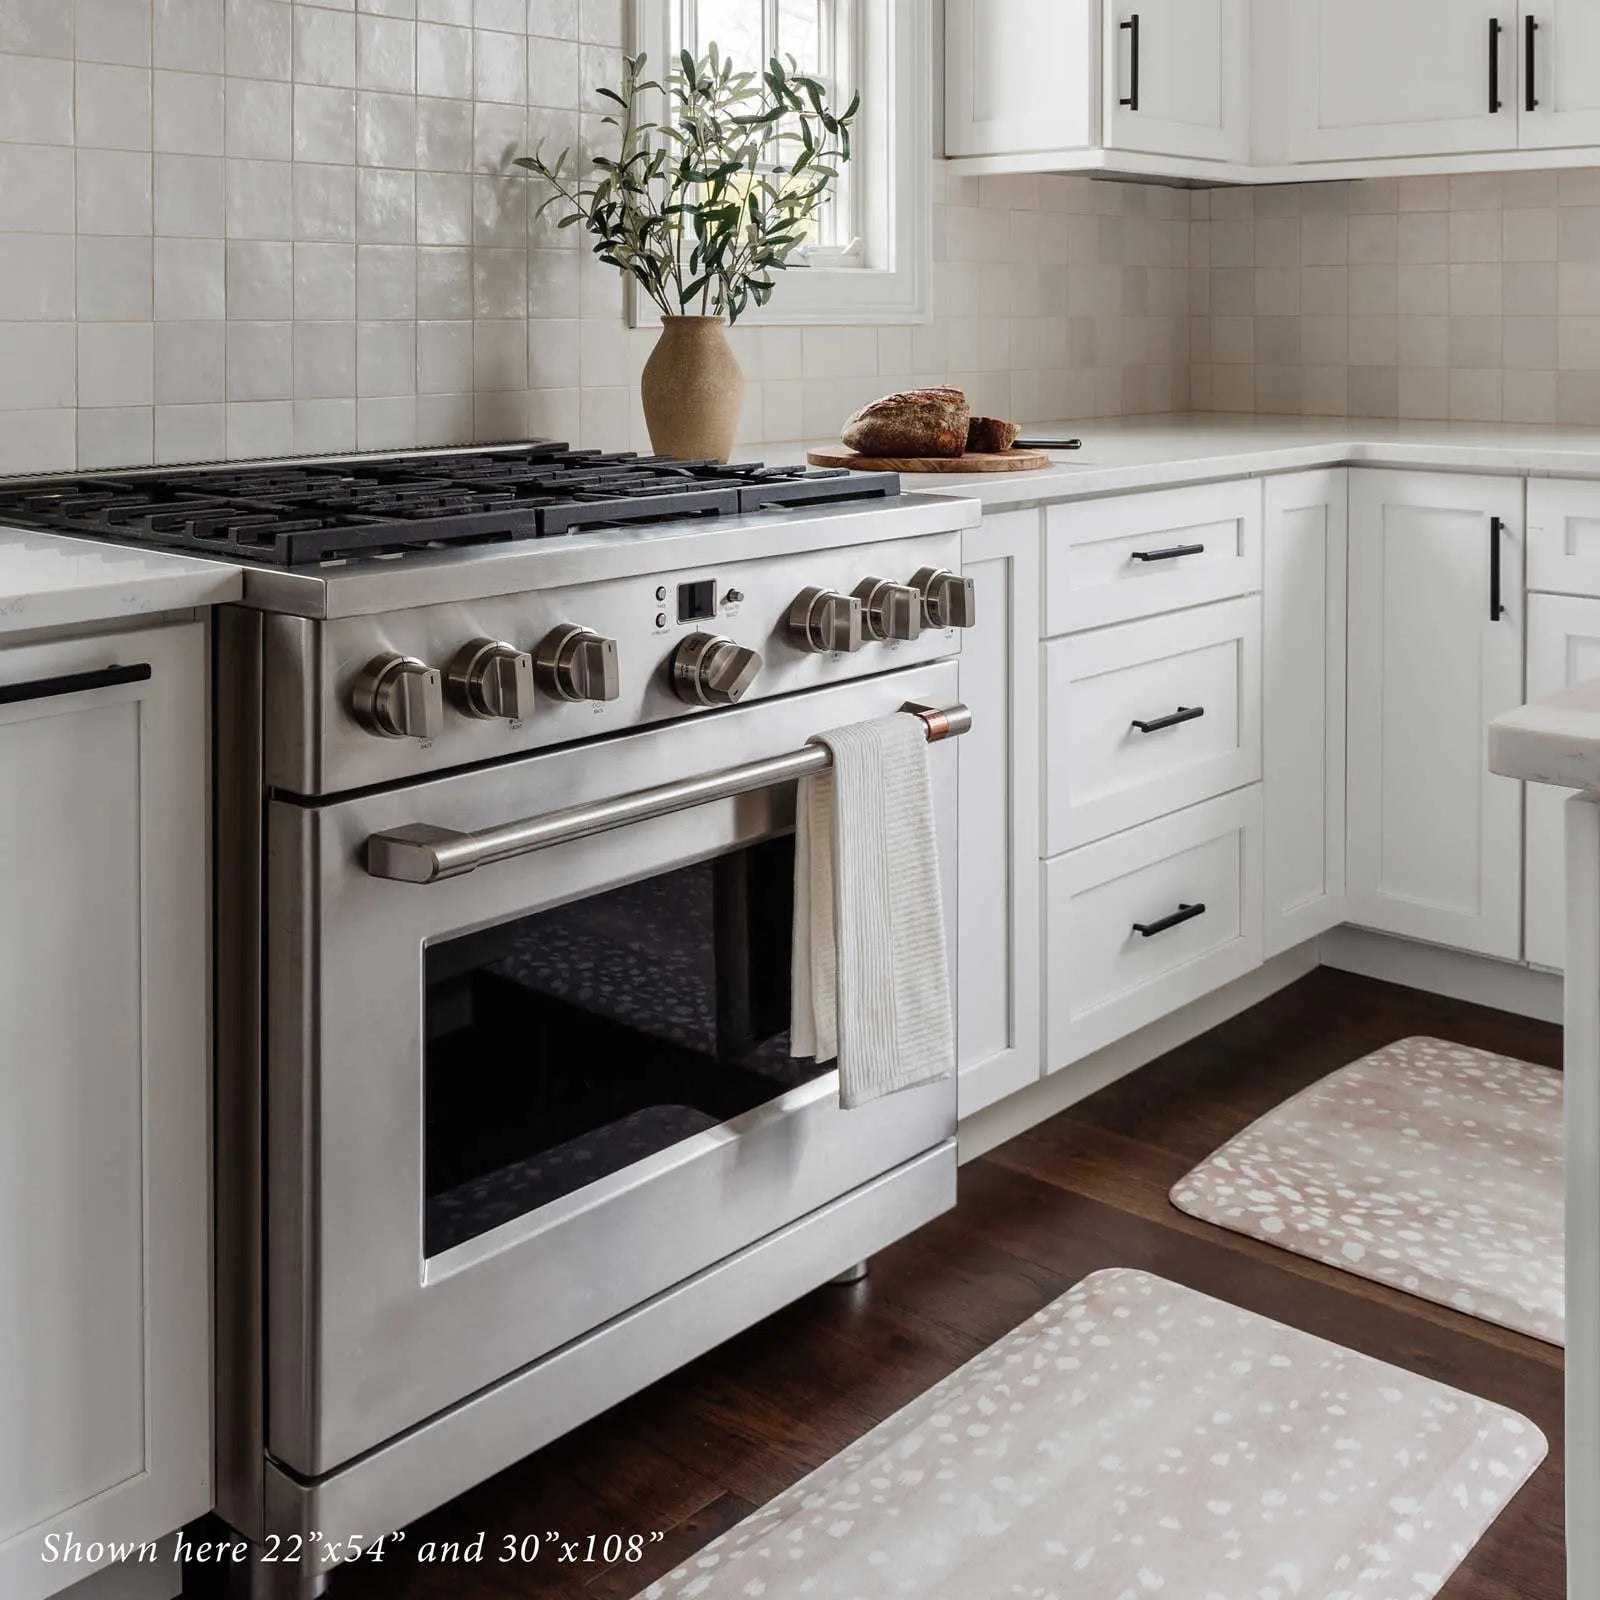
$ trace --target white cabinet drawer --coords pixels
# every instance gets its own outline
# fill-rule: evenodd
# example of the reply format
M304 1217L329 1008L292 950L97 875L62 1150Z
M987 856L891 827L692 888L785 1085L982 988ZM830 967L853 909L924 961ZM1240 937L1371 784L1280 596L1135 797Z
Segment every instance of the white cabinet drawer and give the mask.
M1262 487L1259 479L1236 481L1057 505L1047 508L1045 634L1057 635L1259 591L1261 578Z
M1527 483L1527 515L1528 589L1535 591L1600 597L1600 482L1534 478Z
M1252 786L1048 861L1044 866L1046 918L1047 1069L1056 1070L1254 969L1262 959L1262 807L1260 786Z
M1047 855L1054 855L1258 780L1261 774L1260 713L1260 599L1254 596L1166 616L1056 639L1046 645Z

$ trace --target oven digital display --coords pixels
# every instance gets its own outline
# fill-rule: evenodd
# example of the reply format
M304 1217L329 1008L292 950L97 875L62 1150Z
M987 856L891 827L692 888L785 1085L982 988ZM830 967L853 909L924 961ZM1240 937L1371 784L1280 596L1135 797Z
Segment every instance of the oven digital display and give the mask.
M677 590L677 603L678 621L682 623L710 620L716 617L716 584L714 578L700 581L679 584Z

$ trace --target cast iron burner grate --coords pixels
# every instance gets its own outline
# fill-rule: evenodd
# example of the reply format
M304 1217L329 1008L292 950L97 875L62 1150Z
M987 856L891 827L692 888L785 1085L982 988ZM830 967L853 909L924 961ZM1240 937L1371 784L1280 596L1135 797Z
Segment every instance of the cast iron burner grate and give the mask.
M410 549L543 538L678 518L755 512L774 507L880 498L899 493L899 476L834 468L774 467L571 449L565 442L539 441L475 454L445 454L303 466L268 464L152 474L102 474L0 483L0 523L66 534L288 566Z

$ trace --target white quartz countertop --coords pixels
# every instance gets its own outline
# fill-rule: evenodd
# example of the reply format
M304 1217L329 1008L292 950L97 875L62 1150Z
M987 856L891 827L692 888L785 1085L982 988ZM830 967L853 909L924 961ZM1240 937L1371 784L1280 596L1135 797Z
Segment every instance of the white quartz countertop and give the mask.
M1231 478L1344 464L1526 475L1600 477L1600 428L1287 417L1194 413L1028 424L1031 437L1081 437L1081 450L1051 452L1052 466L1038 471L987 475L951 474L903 475L907 490L976 498L987 510ZM223 603L240 598L243 576L233 565L175 554L0 528L0 634L109 621L166 610ZM804 460L806 443L742 448L738 454L778 464Z
M243 576L235 566L183 555L0 527L0 638L9 633L81 626L236 600L242 594Z
M1565 787L1600 791L1600 680L1592 680L1503 714L1491 722L1489 732L1489 762L1491 770L1504 776Z
M990 510L1041 501L1080 498L1173 485L1342 464L1550 476L1600 476L1600 428L1260 416L1198 413L1026 425L1026 436L1083 439L1081 450L1051 452L1052 466L1037 471L983 475L953 474L903 475L907 490L976 496ZM806 444L750 450L773 462L803 460Z

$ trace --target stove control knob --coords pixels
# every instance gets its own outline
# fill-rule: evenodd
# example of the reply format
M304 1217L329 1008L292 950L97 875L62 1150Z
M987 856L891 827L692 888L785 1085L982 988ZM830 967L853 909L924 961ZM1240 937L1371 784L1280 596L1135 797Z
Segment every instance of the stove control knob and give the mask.
M602 636L589 629L569 624L554 629L538 646L534 658L535 677L539 687L548 694L567 702L588 701L603 702L617 700L620 691L617 642Z
M922 596L916 588L875 577L863 579L853 592L862 603L864 631L869 638L878 641L914 641L919 637L922 626Z
M532 656L503 641L480 638L462 648L446 668L445 681L452 700L467 715L476 719L521 721L532 713L534 697L533 664Z
M755 651L741 647L723 636L699 632L683 640L672 653L670 668L673 688L679 698L689 704L723 706L738 703L753 684L763 665L762 657Z
M444 720L440 673L414 657L385 654L372 658L357 676L352 695L352 709L357 720L372 733L387 737L408 737L426 741L438 736Z
M975 623L975 592L973 580L952 573L946 569L924 568L913 576L912 585L921 595L923 619L926 625L933 628L969 628Z
M801 649L811 653L854 652L862 645L862 608L860 600L853 596L809 586L793 602L787 618L790 638Z

